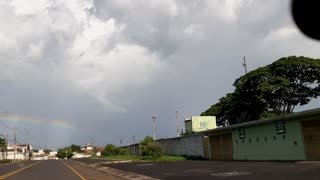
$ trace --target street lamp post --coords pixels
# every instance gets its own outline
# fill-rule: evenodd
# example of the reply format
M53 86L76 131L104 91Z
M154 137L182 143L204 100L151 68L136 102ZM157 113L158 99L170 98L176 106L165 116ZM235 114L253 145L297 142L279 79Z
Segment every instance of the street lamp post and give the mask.
M157 116L155 115L152 116L153 120L153 137L155 141L156 139L156 128L155 121Z

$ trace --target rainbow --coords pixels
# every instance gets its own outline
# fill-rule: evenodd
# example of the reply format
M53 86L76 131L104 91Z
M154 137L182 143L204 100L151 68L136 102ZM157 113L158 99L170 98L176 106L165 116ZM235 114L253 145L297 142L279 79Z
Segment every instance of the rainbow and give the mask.
M4 121L13 122L24 122L34 124L48 125L51 126L63 128L74 128L73 125L67 122L58 120L54 120L42 119L37 118L28 116L23 116L12 114L4 113L0 113L0 120Z

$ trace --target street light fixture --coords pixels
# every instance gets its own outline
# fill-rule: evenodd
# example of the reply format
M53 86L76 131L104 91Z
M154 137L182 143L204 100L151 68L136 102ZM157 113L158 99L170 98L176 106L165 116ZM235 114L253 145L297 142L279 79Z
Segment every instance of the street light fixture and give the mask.
M153 120L153 137L155 141L156 139L156 127L155 122L157 115L154 115L152 116Z

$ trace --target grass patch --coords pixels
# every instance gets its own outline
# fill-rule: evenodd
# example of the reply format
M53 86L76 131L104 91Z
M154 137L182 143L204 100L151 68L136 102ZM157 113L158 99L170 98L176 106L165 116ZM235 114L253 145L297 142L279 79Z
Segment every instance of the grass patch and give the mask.
M3 163L7 163L12 161L10 160L0 160L0 164Z
M149 157L145 156L147 157L141 157L141 160L145 160L158 161L182 161L186 160L186 157L182 156L169 156L153 157Z
M96 158L110 160L131 160L135 161L140 160L140 157L136 156L125 156L122 155L118 156L107 156L93 157L91 158Z
M96 158L110 160L124 160L141 161L182 161L187 160L187 157L183 156L170 156L152 157L144 156L140 158L139 156L108 156L104 157L103 156L99 157L93 157L91 158Z

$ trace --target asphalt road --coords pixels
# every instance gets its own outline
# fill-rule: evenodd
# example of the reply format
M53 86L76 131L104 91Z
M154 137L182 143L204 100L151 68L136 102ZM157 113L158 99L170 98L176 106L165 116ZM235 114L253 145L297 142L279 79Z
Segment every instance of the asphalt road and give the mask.
M118 169L148 176L160 179L181 179L188 180L199 179L203 180L207 179L239 180L290 180L320 180L320 162L309 163L283 162L259 162L215 161L180 161L178 162L155 162L133 163L105 164L107 166Z
M81 180L87 179L98 180L102 180L109 179L107 180L119 179L110 175L78 164L72 161L66 160L68 161L62 160L47 160L45 161L28 161L21 163L16 163L10 164L0 165L0 179L17 180L58 180L56 179L63 180Z

